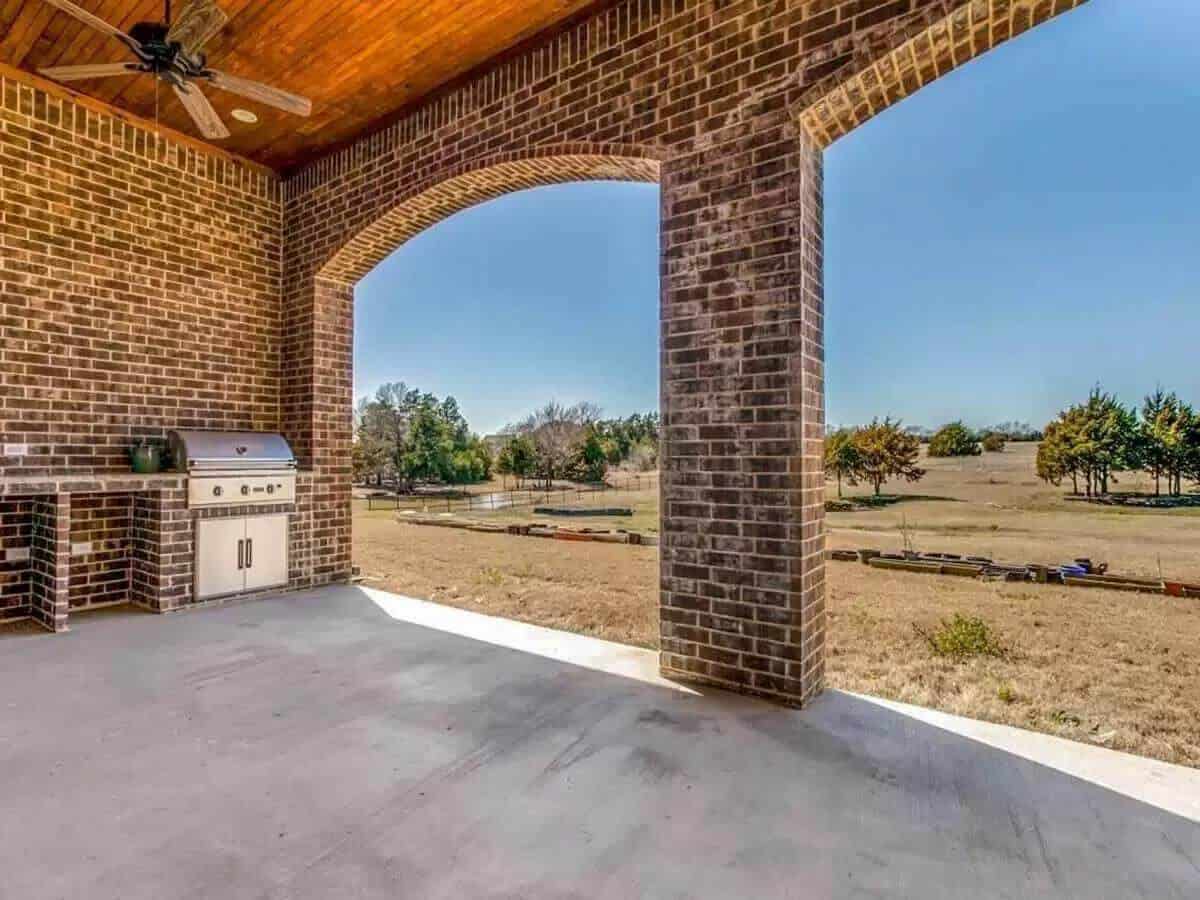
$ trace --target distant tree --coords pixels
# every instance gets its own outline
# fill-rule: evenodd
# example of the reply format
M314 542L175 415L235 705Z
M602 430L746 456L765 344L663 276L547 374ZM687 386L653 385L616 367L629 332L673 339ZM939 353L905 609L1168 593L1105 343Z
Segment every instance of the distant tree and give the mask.
M365 482L371 474L371 469L368 463L361 440L353 440L351 451L352 457L352 479L356 482Z
M568 468L568 473L573 480L592 483L603 482L607 474L609 459L604 442L594 427L587 427L582 436L575 445L572 459Z
M659 448L657 439L646 438L635 443L631 449L626 461L635 471L644 472L655 470L658 466Z
M1168 394L1161 387L1144 398L1138 430L1139 453L1143 468L1155 479L1155 495L1161 494L1161 482L1163 477L1172 475L1174 457L1173 448L1180 440L1180 418L1178 414L1179 404L1174 395ZM1174 485L1168 485L1170 491Z
M980 455L981 451L979 440L960 420L946 425L939 429L930 440L929 449L929 457L955 457Z
M403 381L381 385L372 399L362 399L356 412L357 437L362 449L363 473L366 479L381 483L387 478L396 478L403 482L397 463L407 436L413 414L420 406L435 402L434 396L409 388Z
M1110 481L1115 481L1115 473L1140 468L1144 448L1139 437L1136 414L1120 404L1116 398L1097 387L1091 393L1086 403L1070 407L1044 429L1044 438L1039 447L1037 467L1039 477L1056 485L1069 475L1072 479L1074 493L1079 493L1081 478L1087 496L1109 493Z
M452 429L432 403L419 408L412 418L408 435L398 453L398 468L409 485L418 481L451 481L453 477L453 455L455 451Z
M399 490L411 491L418 480L457 483L486 479L490 475L491 455L480 439L473 435L454 398L439 400L433 395L397 382L382 385L373 397L361 400L355 412L356 436L353 461L356 477L381 484L386 479L394 479Z
M1116 481L1113 473L1140 468L1136 438L1136 414L1119 403L1116 397L1096 387L1092 392L1084 409L1086 436L1085 475L1092 493L1108 494L1110 479Z
M984 431L1002 434L1008 442L1029 442L1040 441L1044 436L1043 432L1033 428L1029 423L1011 421L992 425Z
M1006 434L995 431L989 431L982 436L980 444L985 452L1003 452L1006 446L1008 438Z
M825 439L824 464L826 476L836 478L839 498L843 497L843 478L853 485L857 483L856 478L861 462L855 439L854 429L842 428L827 435Z
M657 458L659 416L657 412L635 413L627 417L602 420L598 419L592 424L610 465L617 466L629 462L636 468L644 466L647 457ZM632 460L636 451L639 460Z
M1078 494L1078 481L1079 467L1073 452L1075 441L1072 429L1074 423L1070 420L1068 412L1064 412L1059 419L1048 424L1044 430L1043 438L1038 447L1036 459L1036 471L1039 478L1055 486L1060 485L1065 478L1071 477L1073 484L1073 493Z
M490 477L493 465L493 457L487 443L477 436L469 436L465 446L453 451L451 461L453 474L450 480L456 483L472 483L485 481Z
M916 465L920 448L920 439L904 432L900 422L887 418L881 422L877 419L867 426L857 429L854 433L853 442L860 461L854 476L872 485L876 496L880 494L882 485L892 478L902 478L910 482L916 482L925 475L925 470Z
M496 458L496 471L504 475L512 475L516 480L518 489L523 486L524 480L534 474L536 462L536 449L528 435L513 434L507 439Z
M544 484L546 490L550 489L555 479L566 477L572 461L575 444L583 437L585 429L599 421L600 408L590 403L580 403L570 407L551 401L508 430L529 437L535 449L535 474Z

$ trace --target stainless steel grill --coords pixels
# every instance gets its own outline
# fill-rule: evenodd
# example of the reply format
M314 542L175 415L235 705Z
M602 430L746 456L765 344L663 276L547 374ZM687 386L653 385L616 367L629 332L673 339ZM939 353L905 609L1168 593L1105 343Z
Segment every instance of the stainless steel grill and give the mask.
M176 466L188 474L189 505L193 507L294 502L296 460L286 439L278 433L205 430L177 430L169 432L168 439Z

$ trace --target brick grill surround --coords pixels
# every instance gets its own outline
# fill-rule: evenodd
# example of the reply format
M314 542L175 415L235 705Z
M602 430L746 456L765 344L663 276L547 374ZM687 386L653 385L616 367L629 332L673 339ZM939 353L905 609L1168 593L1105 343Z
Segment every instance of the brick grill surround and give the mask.
M179 426L283 430L305 469L292 515L293 587L345 579L351 568L350 478L353 303L355 281L412 235L467 206L523 187L585 179L658 180L661 185L662 661L664 671L801 704L821 689L824 665L822 151L828 143L950 69L1081 0L620 0L534 41L416 106L381 130L282 178L160 138L149 129L0 74L0 386L0 440L31 444L27 458L0 458L0 475L115 472L130 438ZM126 521L124 547L76 583L76 597L111 596L106 587L126 577L132 597L156 609L189 604L192 523L181 487L134 493L88 526L109 540L108 518ZM52 626L70 591L55 550L70 538L71 493L0 505L0 545L32 535L33 560L26 575L0 565L0 613L25 607ZM91 521L93 499L75 511L76 523Z

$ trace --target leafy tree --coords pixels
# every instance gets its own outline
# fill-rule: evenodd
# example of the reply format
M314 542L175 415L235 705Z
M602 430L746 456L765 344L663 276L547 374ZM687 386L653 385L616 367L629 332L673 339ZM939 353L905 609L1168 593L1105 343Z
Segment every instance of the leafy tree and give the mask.
M493 464L492 453L485 441L475 435L468 438L465 448L453 450L451 462L453 475L450 480L456 483L468 483L484 481L490 477Z
M1156 493L1161 493L1161 479L1166 476L1169 494L1176 496L1182 494L1184 477L1200 480L1200 418L1189 404L1184 403L1173 393L1165 393L1159 389L1144 400L1138 434L1139 449L1143 466L1156 480Z
M1057 487L1067 476L1072 478L1074 494L1078 494L1078 476L1080 469L1074 453L1075 439L1073 432L1075 424L1068 411L1060 415L1059 420L1049 423L1044 430L1044 436L1038 447L1036 462L1037 477Z
M352 477L356 482L361 481L365 482L371 471L368 465L362 442L358 440L354 440L352 444Z
M657 458L658 435L660 420L657 412L643 414L635 413L623 419L598 420L593 425L606 454L609 464L614 466L631 461L636 452L638 460L634 461L635 466L644 466L646 457Z
M1053 484L1059 484L1067 475L1072 478L1074 492L1079 493L1080 478L1088 496L1108 493L1111 480L1116 481L1114 473L1139 468L1141 464L1142 446L1138 437L1137 418L1135 413L1121 405L1116 398L1097 387L1091 393L1086 403L1073 406L1062 412L1057 420L1046 426L1044 441L1039 445L1038 476Z
M1170 476L1173 470L1174 453L1173 448L1181 438L1180 431L1179 402L1173 394L1167 394L1161 387L1144 398L1137 436L1142 467L1155 479L1155 495L1161 494L1161 481L1164 476Z
M452 481L454 446L452 428L434 405L430 404L419 408L412 418L408 434L397 454L397 467L407 482L426 481Z
M930 442L928 454L932 457L955 457L980 455L981 450L978 438L960 420L944 426L935 433Z
M825 440L824 463L826 476L836 477L839 499L843 496L843 477L852 485L857 483L856 478L861 462L855 439L855 432L851 429L842 428L827 435Z
M381 483L386 479L395 481L400 490L411 491L417 481L457 482L478 480L490 474L491 456L479 439L473 436L453 396L441 399L398 382L381 385L373 398L361 400L356 411L356 448L354 460L356 475Z
M1006 434L996 431L989 431L982 436L981 443L983 451L988 452L1003 452L1006 446L1008 439Z
M1085 407L1087 445L1086 470L1092 490L1104 494L1109 493L1109 482L1115 472L1140 468L1135 437L1137 421L1135 413L1121 404L1113 395L1105 393L1098 386L1092 392Z
M521 487L525 479L533 475L536 463L536 449L531 439L526 435L511 435L501 449L496 458L496 471L502 474L515 476L517 483L517 487Z
M605 480L609 463L609 459L604 442L595 428L589 427L585 431L581 440L575 445L573 457L570 467L570 474L577 481L598 483Z
M877 418L870 425L857 429L853 436L853 443L860 459L854 476L873 485L875 495L879 496L882 485L892 478L902 478L910 482L920 481L926 471L916 465L920 448L920 439L903 431L900 422L887 418L881 422Z
M641 472L652 471L658 467L659 447L657 439L644 438L633 445L626 461L634 470Z
M529 437L535 449L534 473L544 483L546 491L550 489L555 479L566 477L571 466L575 444L583 438L585 430L599 420L600 409L592 403L581 403L568 407L555 401L551 401L508 430Z

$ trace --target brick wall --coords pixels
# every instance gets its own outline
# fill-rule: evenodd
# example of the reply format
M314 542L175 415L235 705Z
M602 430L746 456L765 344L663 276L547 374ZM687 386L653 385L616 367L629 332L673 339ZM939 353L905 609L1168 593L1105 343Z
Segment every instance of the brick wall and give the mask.
M66 630L69 610L69 574L71 497L65 493L52 496L35 498L32 503L31 551L30 566L30 616L48 629L57 632Z
M69 580L71 610L129 601L134 494L74 494L72 499L70 540L72 545Z
M0 475L118 470L129 467L124 451L134 436L157 435L174 426L279 429L281 212L278 181L272 174L160 138L145 128L0 74L0 443L29 443L32 454L24 458L0 456Z
M30 605L30 565L29 554L32 538L33 498L19 498L10 500L0 500L0 620L28 617Z

